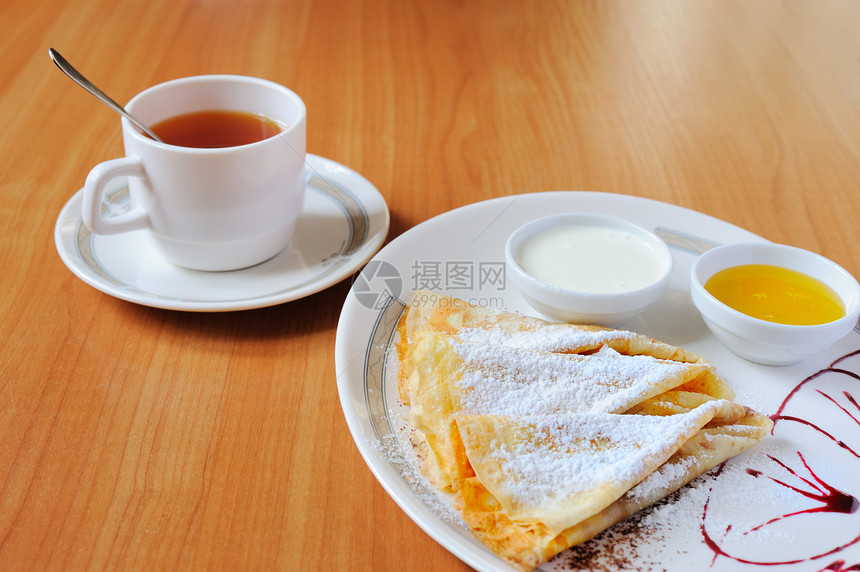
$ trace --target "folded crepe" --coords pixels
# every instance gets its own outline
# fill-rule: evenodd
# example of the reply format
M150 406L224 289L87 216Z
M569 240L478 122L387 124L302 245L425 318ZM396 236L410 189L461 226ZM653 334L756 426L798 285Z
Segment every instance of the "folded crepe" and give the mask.
M697 476L755 444L772 427L769 418L731 401L735 396L710 363L689 352L639 334L595 327L558 324L467 304L459 299L418 291L399 324L400 396L408 406L423 473L435 487L453 495L456 507L479 540L518 569L530 570L567 548L587 540L608 527L673 492Z

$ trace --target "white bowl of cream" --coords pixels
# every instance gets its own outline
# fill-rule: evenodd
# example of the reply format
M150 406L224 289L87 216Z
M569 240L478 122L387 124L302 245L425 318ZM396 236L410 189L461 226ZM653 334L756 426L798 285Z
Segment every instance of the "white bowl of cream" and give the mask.
M568 322L616 327L635 317L664 294L668 286L673 266L673 258L666 244L658 237L640 226L615 216L587 213L565 213L536 219L520 227L509 236L505 246L506 269L509 279L532 307L551 318Z

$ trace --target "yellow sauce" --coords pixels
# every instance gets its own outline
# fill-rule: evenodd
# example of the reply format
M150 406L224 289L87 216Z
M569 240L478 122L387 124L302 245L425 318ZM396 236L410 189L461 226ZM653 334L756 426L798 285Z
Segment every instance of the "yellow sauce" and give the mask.
M721 302L738 311L759 319L790 325L815 325L833 321L845 316L844 307L838 295L824 283L808 275L789 269L770 265L752 264L727 268L717 273L706 282L705 289Z

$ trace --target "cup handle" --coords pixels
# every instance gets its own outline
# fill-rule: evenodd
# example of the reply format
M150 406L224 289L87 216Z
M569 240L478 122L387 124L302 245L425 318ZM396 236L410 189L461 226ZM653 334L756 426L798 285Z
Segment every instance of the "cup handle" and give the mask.
M138 206L123 214L104 218L101 213L103 197L107 185L113 180L120 177L133 177L144 178L145 174L142 163L139 158L132 156L106 161L95 166L90 172L86 180L83 194L82 219L85 225L94 233L103 235L116 234L150 227L149 217L145 210Z

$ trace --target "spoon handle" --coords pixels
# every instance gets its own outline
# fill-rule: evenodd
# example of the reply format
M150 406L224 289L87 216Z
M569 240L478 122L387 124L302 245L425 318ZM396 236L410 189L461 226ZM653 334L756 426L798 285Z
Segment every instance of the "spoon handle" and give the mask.
M156 141L161 142L161 139L146 126L128 113L122 106L118 104L106 94L93 84L79 72L53 48L49 48L49 55L56 65L69 77L97 98L127 119L140 130Z

